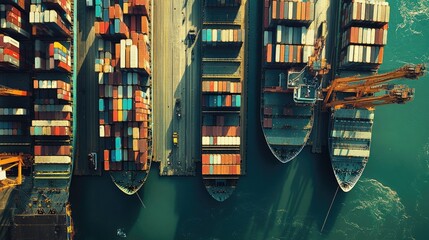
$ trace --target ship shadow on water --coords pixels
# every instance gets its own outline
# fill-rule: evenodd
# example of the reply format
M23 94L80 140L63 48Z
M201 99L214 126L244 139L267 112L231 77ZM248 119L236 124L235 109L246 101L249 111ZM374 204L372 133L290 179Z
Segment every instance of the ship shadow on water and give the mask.
M138 209L142 208L141 204L135 195L130 196L126 195L114 185L109 173L104 173L101 177L90 177L84 176L74 177L71 187L71 196L70 200L72 205L72 216L74 220L76 239L117 239L117 229L122 228L126 234L137 220L139 215Z

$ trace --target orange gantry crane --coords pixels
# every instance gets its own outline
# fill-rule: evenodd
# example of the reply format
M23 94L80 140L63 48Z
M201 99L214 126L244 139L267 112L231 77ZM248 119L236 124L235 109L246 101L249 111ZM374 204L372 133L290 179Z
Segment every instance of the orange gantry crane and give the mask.
M346 97L342 100L337 100L327 103L326 106L327 107L343 108L349 106L355 108L372 108L377 105L381 105L394 103L401 104L405 103L413 99L414 95L414 89L408 87L404 85L384 85L387 89L383 94L379 95L373 95L373 94L365 96L357 97Z
M0 154L0 191L13 186L20 185L22 182L22 168L24 165L24 163L31 159L31 155L25 154ZM6 172L10 170L15 167L17 167L17 175L15 179L9 178L7 177Z
M0 154L0 191L13 186L20 185L22 182L22 168L27 160L31 158L31 156L26 154ZM10 88L2 85L0 85L0 96L12 96L23 97L31 95L26 91L15 89ZM15 179L9 178L7 177L6 172L14 168L17 167L17 175Z
M414 90L402 85L384 84L393 80L402 78L411 79L417 79L425 74L425 67L423 64L413 65L408 64L391 72L381 74L377 74L369 76L354 76L334 79L330 86L325 89L326 95L324 99L324 109L332 107L336 108L340 108L348 106L358 108L362 107L369 108L378 105L393 103L404 103L411 100L414 95ZM337 97L338 93L350 93L345 97L339 100ZM385 90L385 94L379 95L383 90Z
M0 85L0 96L23 96L21 97L29 96L29 93L26 91L15 89L10 88L2 85Z

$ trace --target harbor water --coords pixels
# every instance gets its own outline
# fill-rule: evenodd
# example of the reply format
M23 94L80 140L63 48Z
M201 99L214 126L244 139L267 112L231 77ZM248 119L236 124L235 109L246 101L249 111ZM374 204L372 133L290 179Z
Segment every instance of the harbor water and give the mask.
M118 239L117 230L122 229L129 239L365 239L428 239L429 213L429 76L424 77L416 81L406 81L410 86L416 88L415 100L404 105L378 106L375 117L370 159L360 180L349 194L339 191L322 232L320 231L333 196L338 187L332 171L326 147L323 154L313 155L308 146L294 161L282 165L270 152L264 140L259 122L259 104L260 49L249 53L247 148L247 174L241 178L233 195L226 202L219 203L208 194L202 182L201 172L194 177L160 177L155 164L145 185L139 193L144 203L144 207L136 196L125 196L112 182L108 173L101 177L73 177L71 193L71 201L77 239ZM429 63L429 0L390 0L391 16L389 26L388 43L380 72L390 71L407 63ZM261 14L259 1L250 1L250 15L249 49L259 49L261 41L260 24Z

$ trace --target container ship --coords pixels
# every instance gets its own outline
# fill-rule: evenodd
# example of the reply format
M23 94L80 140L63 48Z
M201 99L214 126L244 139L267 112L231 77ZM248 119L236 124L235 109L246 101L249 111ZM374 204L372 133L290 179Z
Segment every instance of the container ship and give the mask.
M68 202L73 163L72 144L73 120L73 44L73 12L74 4L72 0L52 1L37 1L9 0L0 2L0 83L4 91L0 97L0 152L8 154L26 160L21 163L29 174L22 185L17 187L19 200L16 204L16 209L12 215L12 239L73 239L73 229L70 206ZM21 179L21 168L19 167L18 175ZM11 95L5 96L8 91Z
M386 1L374 1L355 0L351 1L343 1L341 9L340 30L341 43L339 45L340 54L339 67L343 75L356 74L351 71L359 71L359 73L368 75L377 70L383 61L384 47L387 43L387 39L388 25L390 13L390 7ZM368 161L370 154L370 148L372 136L372 129L374 117L374 108L352 108L332 108L330 118L330 132L328 142L332 167L339 186L345 192L350 191L358 181L362 174ZM344 98L349 95L345 94Z
M131 195L137 192L143 185L147 179L151 164L152 156L151 103L152 99L151 92L151 66L150 53L151 49L150 38L150 20L151 8L149 0L131 0L113 4L109 1L97 0L93 2L87 0L87 7L94 7L96 20L94 24L98 54L95 61L95 71L98 75L99 91L99 137L100 149L99 156L102 156L104 169L109 172L114 183L122 192Z
M407 65L390 72L379 74L374 74L379 68L383 61L384 48L387 42L388 25L390 14L390 7L387 1L346 0L341 2L340 28L339 63L340 77L333 80L328 88L324 106L331 108L330 125L328 143L332 167L339 186L345 192L350 191L359 180L367 164L370 154L370 149L372 138L372 130L375 113L375 106L394 103L404 104L414 98L414 90L404 85L388 84L387 82L398 78L416 79L424 74L425 66L421 64L417 65ZM360 76L355 76L357 70Z
M272 153L280 162L285 163L295 158L302 150L308 141L313 126L314 112L313 108L319 96L321 81L319 77L315 77L310 71L309 58L315 54L315 47L318 39L315 39L314 9L315 5L313 1L293 1L265 0L263 14L263 40L261 94L261 123L265 139ZM316 71L322 69L320 67L314 66ZM321 39L320 43L325 42Z
M202 144L201 153L203 182L210 195L217 201L223 201L229 198L235 190L239 177L244 174L245 169L244 160L244 149L242 140L244 135L242 128L245 122L244 113L245 109L244 94L245 64L244 60L245 42L246 37L245 33L246 25L245 20L247 0L230 0L226 1L216 0L205 0L203 6L203 28L201 32L202 50L202 67L201 90L202 97L201 122Z

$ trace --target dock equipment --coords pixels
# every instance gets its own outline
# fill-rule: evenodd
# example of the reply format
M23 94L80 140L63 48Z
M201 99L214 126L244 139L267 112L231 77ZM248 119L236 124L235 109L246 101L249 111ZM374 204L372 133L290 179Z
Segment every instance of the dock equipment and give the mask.
M392 103L403 103L412 99L414 90L403 85L387 84L386 83L393 80L402 78L411 79L417 79L424 75L426 68L424 64L412 65L408 64L391 72L380 74L376 74L368 76L357 76L338 78L332 81L331 85L324 89L326 93L323 106L325 110L330 107L340 108L349 106L358 107L364 107L369 108L378 105ZM347 93L352 94L340 99L337 98L338 93ZM383 94L378 96L383 90L388 91Z
M27 160L32 159L30 155L19 153L21 154L0 154L0 191L1 191L10 187L23 184L22 183L22 167L24 166L24 162ZM17 176L15 179L9 178L6 175L6 171L10 170L15 167L17 167Z
M30 96L30 94L26 91L11 88L1 85L0 86L0 96L20 96L24 97L26 96Z

